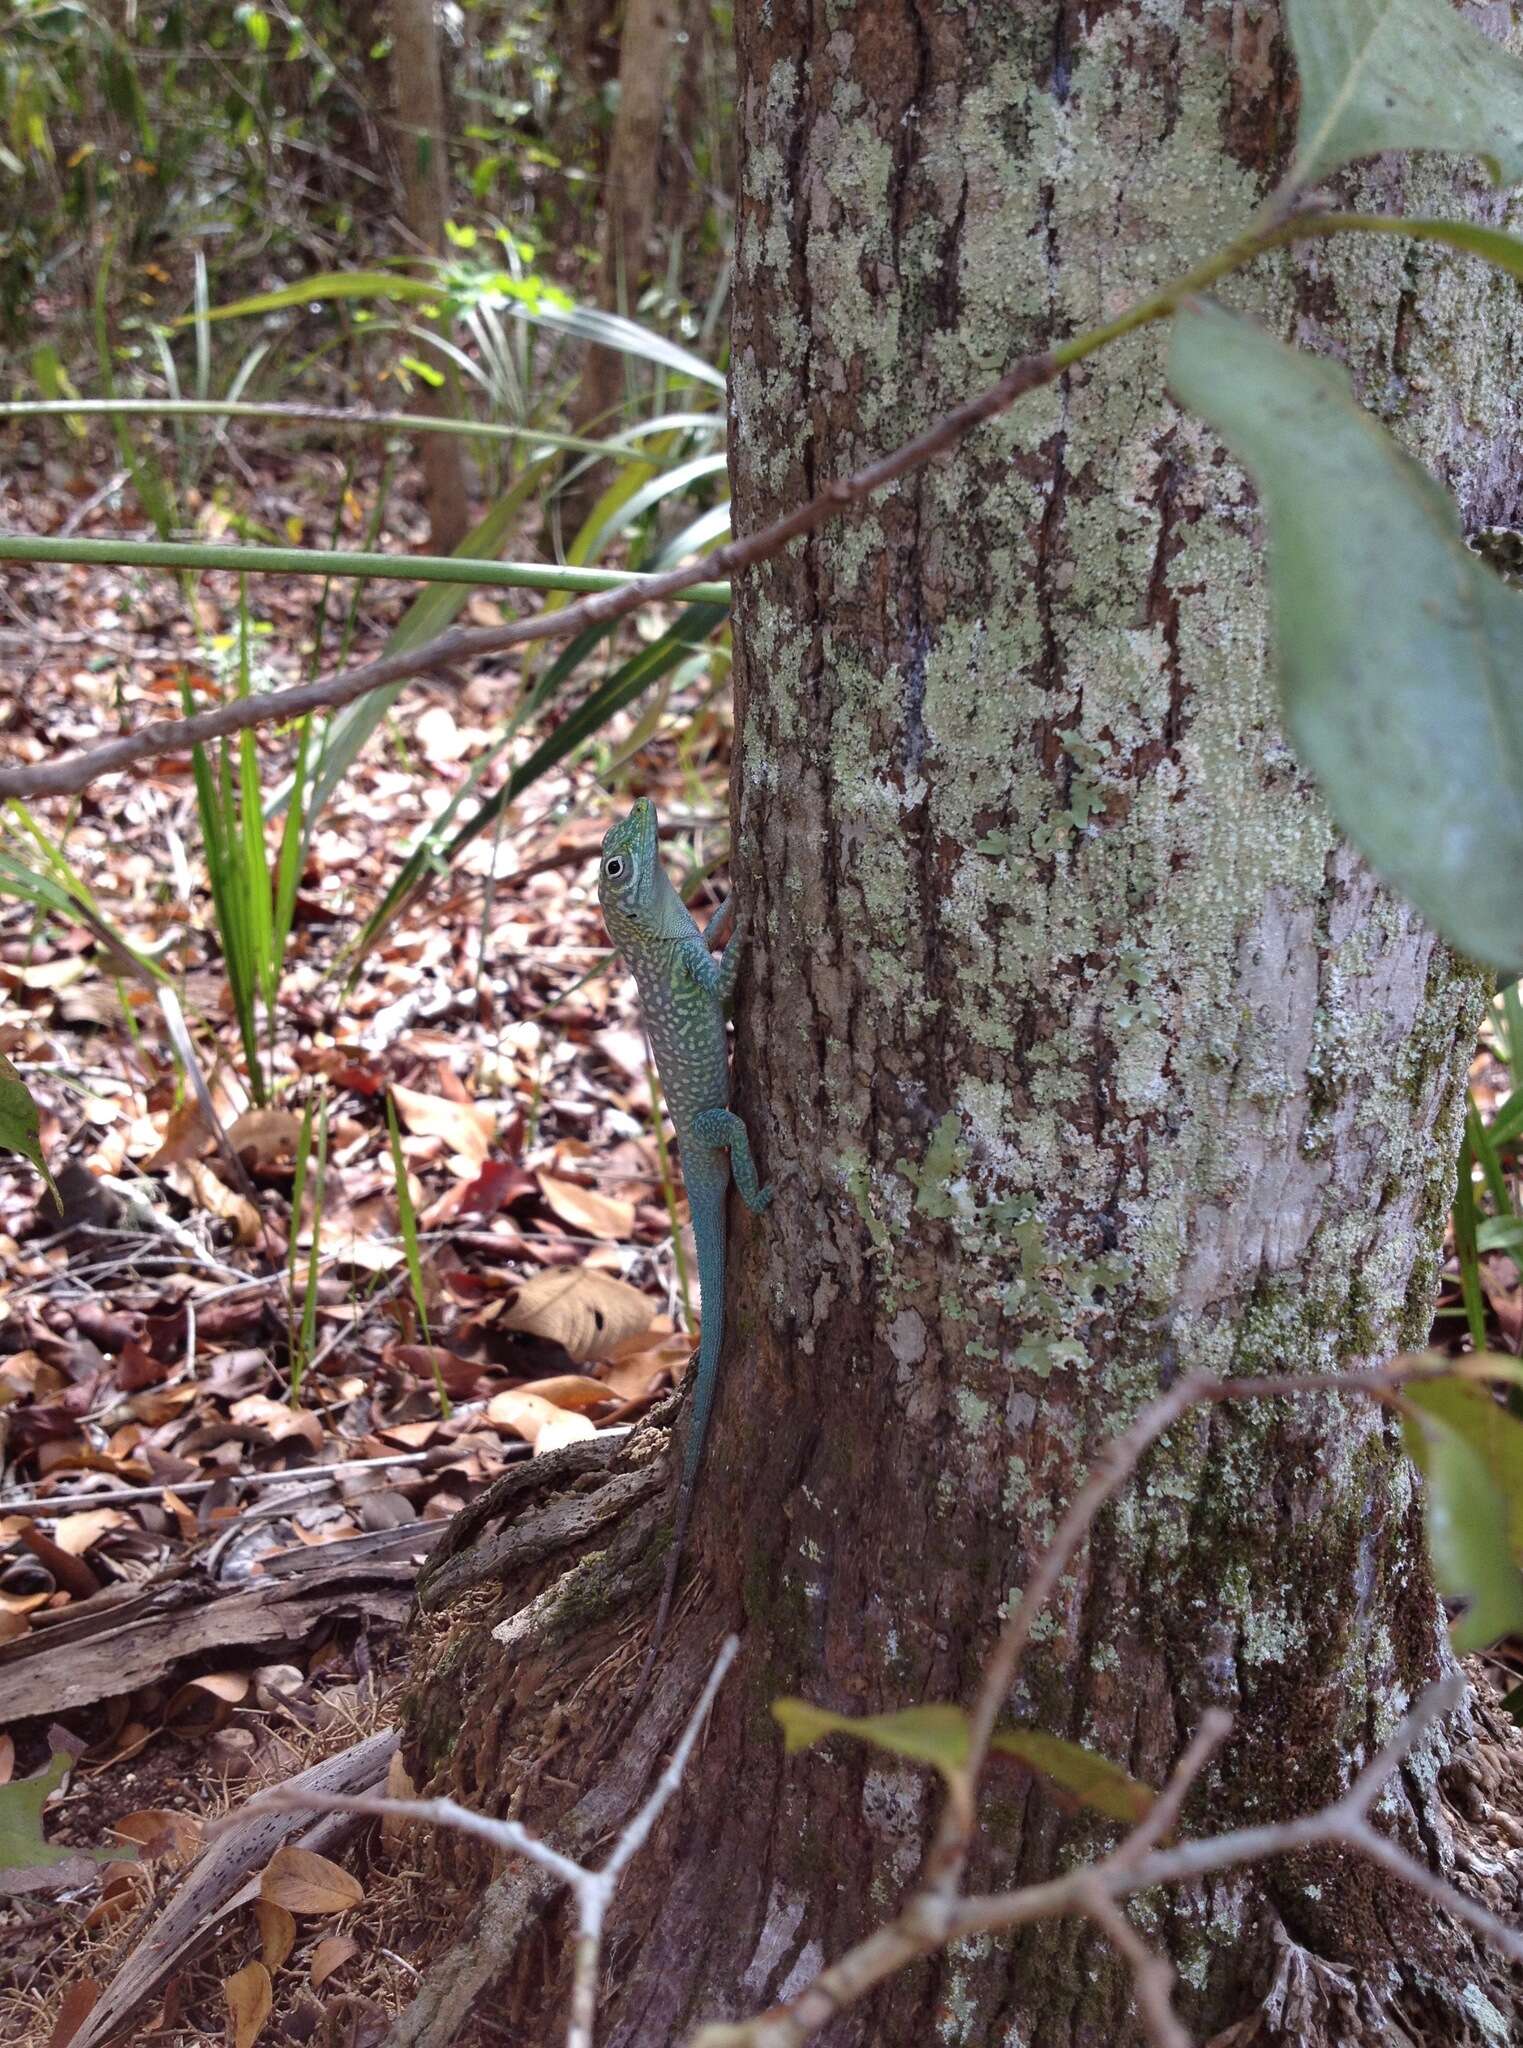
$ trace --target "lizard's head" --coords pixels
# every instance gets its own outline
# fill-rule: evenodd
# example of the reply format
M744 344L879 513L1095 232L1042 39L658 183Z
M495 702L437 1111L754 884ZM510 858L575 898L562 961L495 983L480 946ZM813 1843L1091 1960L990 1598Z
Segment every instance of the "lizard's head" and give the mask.
M616 944L648 923L655 906L659 875L656 810L649 798L638 798L626 817L609 830L602 843L598 880L599 899L610 935Z

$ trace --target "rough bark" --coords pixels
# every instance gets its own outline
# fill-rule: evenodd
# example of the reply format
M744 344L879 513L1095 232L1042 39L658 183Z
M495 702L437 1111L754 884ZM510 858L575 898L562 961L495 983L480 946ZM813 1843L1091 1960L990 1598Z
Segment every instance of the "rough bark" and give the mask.
M407 226L419 248L434 256L447 254L445 224L449 213L447 116L439 35L433 0L390 0L393 90L397 116ZM431 433L420 437L419 459L423 472L432 552L447 553L459 545L470 525L469 495L462 444L457 437ZM453 372L446 357L424 346L447 381L439 388L421 382L413 401L417 410L448 417L454 411Z
M674 1629L670 1682L616 1761L637 1775L723 1622L744 1622L744 1651L689 1789L630 1880L611 1960L603 2040L643 2048L780 2000L891 1909L916 1867L935 1800L923 1773L838 1746L785 1761L766 1703L787 1691L854 1712L967 1695L991 1629L1098 1443L1176 1372L1365 1367L1426 1338L1481 984L1341 846L1285 743L1274 702L1258 522L1246 480L1162 393L1162 336L1141 334L1016 410L861 517L827 528L747 580L738 597L736 858L750 945L739 1018L740 1099L779 1199L761 1224L738 1215L728 1355L692 1544L709 1581ZM792 0L738 6L742 170L732 380L737 531L748 530L986 383L1012 356L1094 322L1221 242L1284 162L1295 91L1276 9L1208 0L946 9L917 0L815 11ZM1232 1709L1237 1731L1188 1815L1192 1830L1292 1814L1339 1790L1446 1654L1411 1471L1382 1416L1331 1401L1204 1414L1161 1447L1070 1577L1010 1709L1158 1780L1209 1703ZM1523 2035L1508 1970L1347 1857L1290 1860L1139 1906L1135 1917L1178 1963L1189 2026L1224 2043L1501 2043ZM1517 523L1520 319L1510 283L1393 241L1273 259L1223 293L1281 335L1347 360L1366 399L1455 491L1471 524ZM1086 2048L1139 2039L1124 1976L1091 1930L1071 1924L972 1945L913 1972L827 2031L828 2042ZM599 1673L614 1632L593 1624L514 1657L469 1634L417 1724L437 1765L450 1710L472 1735L440 1775L477 1800L552 1693L574 1702L554 1774L593 1783L601 1726L639 1642ZM980 1883L1018 1884L1091 1852L1108 1834L1025 1779L995 1787ZM1501 218L1501 205L1463 168L1381 165L1348 181L1363 204ZM1407 1771L1383 1817L1417 1853L1450 1856L1438 1752ZM514 2038L549 2039L557 2021L545 1996ZM614 1605L624 1582L613 1558L591 1575ZM535 1772L526 1814L558 1810Z

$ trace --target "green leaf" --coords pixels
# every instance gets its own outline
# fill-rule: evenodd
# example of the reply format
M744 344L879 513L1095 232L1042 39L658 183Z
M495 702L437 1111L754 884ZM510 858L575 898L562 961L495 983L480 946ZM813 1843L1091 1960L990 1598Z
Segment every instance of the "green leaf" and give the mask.
M38 1171L46 1183L60 1212L63 1205L41 1149L38 1108L20 1075L8 1059L0 1054L0 1149L24 1156Z
M967 1766L969 1727L966 1711L953 1705L933 1704L881 1715L858 1717L835 1714L794 1697L775 1700L772 1711L784 1731L785 1751L793 1754L837 1732L935 1768L950 1782Z
M1464 21L1449 0L1289 0L1289 29L1303 90L1292 182L1307 185L1353 159L1399 150L1430 150L1481 156L1498 184L1523 181L1523 63Z
M394 299L413 303L436 304L441 297L441 286L398 272L376 271L351 271L320 274L292 285L241 299L228 305L210 308L203 317L214 321L344 299ZM184 315L175 324L186 325L192 316Z
M1502 1500L1506 1517L1507 1538L1514 1560L1523 1564L1523 1425L1476 1377L1458 1375L1412 1383L1404 1389L1405 1398L1425 1416L1435 1419L1459 1435L1483 1465Z
M936 1768L950 1784L965 1771L968 1759L969 1716L954 1705L932 1704L883 1715L855 1717L832 1713L794 1697L774 1701L773 1714L784 1730L785 1748L790 1754L838 1733ZM1086 1805L1131 1825L1145 1817L1157 1795L1102 1757L1079 1745L1028 1727L995 1731L989 1749L1013 1756L1048 1777Z
M69 1754L55 1751L45 1769L33 1777L0 1785L0 1870L35 1869L65 1863L84 1856L96 1861L130 1860L137 1852L129 1845L113 1845L99 1849L47 1843L42 1834L42 1815L47 1800L60 1789L72 1766Z
M1178 315L1169 369L1174 393L1214 427L1255 479L1267 516L1271 591L1285 720L1297 750L1349 840L1448 938L1477 959L1515 969L1523 957L1523 896L1514 879L1523 867L1523 595L1501 584L1465 547L1450 498L1355 401L1343 370L1284 346L1250 323L1197 301Z
M1450 1633L1457 1652L1476 1650L1523 1628L1523 1581L1510 1555L1506 1505L1481 1456L1456 1429L1429 1411L1403 1421L1408 1451L1425 1476L1428 1545L1437 1583L1445 1596L1468 1604Z
M1146 1817L1157 1795L1152 1788L1134 1779L1094 1751L1032 1728L997 1731L991 1739L990 1749L1014 1756L1053 1780L1086 1805L1113 1818L1134 1825Z

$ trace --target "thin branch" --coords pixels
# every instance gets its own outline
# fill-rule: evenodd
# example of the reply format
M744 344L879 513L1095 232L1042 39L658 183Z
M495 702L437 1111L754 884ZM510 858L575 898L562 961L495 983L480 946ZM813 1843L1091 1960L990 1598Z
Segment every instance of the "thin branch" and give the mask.
M1173 1831L1191 1786L1233 1726L1232 1715L1224 1709L1213 1707L1206 1710L1192 1740L1144 1819L1133 1829L1115 1855L1108 1860L1114 1864L1136 1860L1162 1842Z
M539 447L586 454L609 461L643 462L649 459L639 448L617 438L605 441L550 431L472 419L305 404L223 400L111 399L25 401L0 404L0 421L17 418L103 416L148 416L156 419L208 417L371 430L453 435L481 440L521 441ZM713 416L716 427L723 428L723 417L716 411Z
M977 1788L993 1731L1012 1686L1034 1624L1063 1577L1099 1512L1128 1481L1152 1443L1192 1409L1205 1404L1319 1392L1361 1393L1382 1401L1399 1400L1391 1376L1323 1374L1222 1380L1193 1373L1140 1412L1128 1429L1104 1447L1065 1513L1052 1540L1039 1559L988 1660L970 1718L968 1765L951 1789L928 1864L928 1881L947 1898L955 1893L974 1833Z
M1128 1896L1312 1847L1345 1847L1367 1856L1492 1941L1514 1961L1523 1962L1523 1935L1431 1872L1370 1826L1367 1808L1420 1740L1463 1699L1464 1680L1455 1674L1428 1687L1379 1755L1339 1800L1309 1817L1254 1827L1136 1856L1131 1836L1112 1857L1012 1893L949 1899L936 1888L920 1889L893 1923L874 1932L823 1971L787 2006L737 2026L699 2029L692 2048L800 2048L823 2024L899 1970L955 1940L1082 1913L1101 1924L1138 1975L1136 1957L1104 1912ZM1157 2030L1157 1996L1163 1980L1151 1966L1145 1981L1152 2012L1143 2006L1144 1984L1138 1980L1139 2005L1154 2027L1154 2039L1174 2048L1187 2037ZM1192 1761L1197 1769L1209 1752L1204 1724L1175 1777ZM1158 1963L1126 1924L1149 1966Z
M1193 2048L1190 2038L1173 2009L1173 1995L1177 1979L1172 1964L1143 1940L1122 1908L1097 1886L1084 1888L1078 1902L1083 1912L1101 1931L1130 1967L1139 2015L1154 2048Z
M702 582L724 580L754 566L952 448L970 431L1056 379L1067 369L1118 339L1170 316L1187 296L1202 291L1263 253L1303 238L1340 232L1340 216L1303 215L1254 227L1193 268L1108 321L1052 348L1022 356L988 389L953 408L923 432L849 476L835 479L809 501L750 535L733 539L686 566L651 575L621 589L594 592L566 606L494 627L453 630L414 648L305 685L246 696L186 719L160 721L86 752L45 764L0 769L0 799L77 793L99 777L220 736L346 704L378 688L472 662L532 641L569 636L625 617L643 604L677 596Z
M541 1841L516 1822L479 1815L449 1799L407 1800L376 1796L337 1796L284 1787L262 1793L238 1812L238 1824L257 1812L310 1809L431 1823L478 1836L499 1849L522 1856L548 1871L572 1891L579 1911L566 2048L593 2048L601 1959L602 1930L607 1910L623 1872L645 1843L658 1817L677 1789L720 1686L738 1651L739 1639L732 1635L723 1643L697 1703L651 1795L624 1826L603 1866L592 1870Z

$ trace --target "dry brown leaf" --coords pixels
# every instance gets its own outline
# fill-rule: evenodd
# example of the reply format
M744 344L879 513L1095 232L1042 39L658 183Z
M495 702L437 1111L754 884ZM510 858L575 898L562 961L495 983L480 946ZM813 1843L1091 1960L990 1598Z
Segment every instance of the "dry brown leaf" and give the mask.
M288 1844L276 1851L260 1878L260 1896L297 1914L327 1914L344 1912L363 1902L364 1889L352 1875L337 1864L309 1850Z
M478 1172L486 1159L496 1131L496 1121L490 1109L396 1086L391 1090L401 1122L414 1135L439 1137L459 1159L470 1161L473 1173Z
M261 1429L275 1443L293 1435L301 1436L319 1454L325 1446L320 1419L313 1411L303 1408L293 1409L289 1404L261 1394L248 1395L233 1403L229 1411L229 1419L236 1424Z
M416 1798L417 1789L398 1748L389 1761L384 1795L390 1800L412 1800ZM389 1813L383 1819L381 1825L381 1840L388 1849L394 1850L409 1828L415 1824Z
M233 1150L252 1169L286 1161L294 1161L303 1123L302 1117L293 1111L267 1108L256 1108L244 1112L234 1120L226 1133Z
M514 1390L494 1396L486 1411L486 1421L511 1431L532 1444L537 1454L596 1434L594 1427L584 1416L563 1410L531 1393Z
M526 1279L511 1302L504 1305L497 1319L499 1327L542 1337L559 1344L576 1364L606 1357L616 1345L650 1328L655 1308L650 1298L624 1281L585 1266L547 1269Z
M251 2048L269 2016L272 2004L272 1991L269 1971L262 1962L253 1961L223 1981L223 1989L231 2021L233 2048Z
M203 1836L202 1822L194 1815L174 1809L151 1808L136 1811L111 1823L112 1834L139 1845L140 1858L145 1861L165 1857L178 1864L188 1861L201 1847Z
M642 1399L667 1378L679 1383L687 1369L694 1350L695 1338L690 1334L668 1334L646 1349L626 1352L604 1370L604 1381L608 1390L625 1400Z
M610 1241L623 1241L629 1239L634 1223L634 1203L623 1199L608 1197L580 1184L541 1172L536 1176L542 1194L551 1211L564 1222L587 1235Z
M128 1517L118 1510L103 1508L62 1516L53 1528L53 1540L60 1549L76 1557L83 1556L102 1534L127 1522Z
M48 2038L47 2048L67 2048L101 1995L101 1986L94 1978L80 1978L72 1984L62 2000L51 2032Z
M605 1405L617 1397L613 1390L602 1381L575 1374L565 1374L536 1379L526 1390L564 1410L575 1412L585 1412L599 1405Z
M259 1213L247 1199L226 1186L208 1164L198 1160L186 1159L172 1165L167 1175L170 1185L208 1213L233 1224L239 1244L251 1244L258 1241L262 1228Z
M311 1985L315 1992L333 1973L358 1952L359 1944L353 1937L346 1935L331 1935L318 1943L311 1960Z
M9 1783L14 1773L15 1754L14 1739L8 1734L0 1734L0 1784Z
M202 1109L199 1099L192 1095L187 1097L168 1117L162 1140L144 1164L144 1172L164 1172L173 1164L200 1156L214 1136Z
M296 1922L290 1910L262 1896L253 1902L262 1945L261 1959L272 1976L284 1965L296 1939Z

